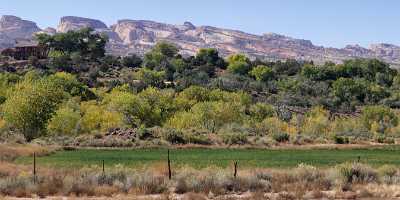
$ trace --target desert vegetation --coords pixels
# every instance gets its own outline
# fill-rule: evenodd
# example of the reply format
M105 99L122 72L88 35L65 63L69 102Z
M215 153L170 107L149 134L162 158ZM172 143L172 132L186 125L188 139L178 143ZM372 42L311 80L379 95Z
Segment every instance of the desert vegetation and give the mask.
M96 196L111 197L117 195L153 196L154 199L175 198L182 196L191 199L207 199L211 198L220 199L233 199L237 198L252 199L286 199L335 198L344 199L367 198L393 198L398 196L399 184L399 170L396 166L386 165L376 168L360 163L350 162L323 169L309 165L301 164L291 170L263 169L239 170L235 178L231 169L215 168L207 168L200 171L189 167L181 167L174 170L172 179L168 179L167 172L164 168L157 165L133 169L117 165L103 172L100 167L87 167L76 170L43 168L38 171L38 175L34 178L25 172L23 167L11 164L1 165L0 172L1 176L0 183L0 195L22 197L74 196L79 197L89 197Z
M298 144L321 143L395 143L398 136L398 104L400 74L387 64L378 60L348 60L341 64L327 63L321 66L314 65L312 61L301 61L291 60L271 62L257 59L253 60L241 54L221 58L216 49L202 49L193 57L184 57L179 54L179 48L166 42L161 42L143 56L133 55L118 57L104 54L107 38L88 29L75 32L60 33L53 36L39 34L37 40L49 49L49 59L43 62L31 57L28 66L16 68L7 62L3 64L1 78L1 107L0 132L3 141L28 142L69 146L109 146L113 147L154 146L174 144L273 146L282 143Z
M311 61L288 60L284 61L272 61L249 58L241 53L222 58L216 49L201 49L196 55L187 57L179 54L179 46L161 41L143 56L133 54L122 57L107 55L105 49L107 37L88 29L52 35L37 34L38 43L49 50L48 59L40 60L32 56L23 67L9 58L1 58L0 89L0 195L22 197L146 195L156 194L155 198L168 199L183 195L190 199L225 198L263 199L358 198L386 198L399 196L399 169L397 152L400 127L399 120L400 74L388 64L376 59L352 59L339 64L327 63L318 66ZM165 154L166 148L170 149L173 169L171 179L167 177ZM32 154L37 158L39 167L36 175L32 174ZM232 162L239 162L237 177L232 170ZM105 160L105 170L101 169L100 160Z

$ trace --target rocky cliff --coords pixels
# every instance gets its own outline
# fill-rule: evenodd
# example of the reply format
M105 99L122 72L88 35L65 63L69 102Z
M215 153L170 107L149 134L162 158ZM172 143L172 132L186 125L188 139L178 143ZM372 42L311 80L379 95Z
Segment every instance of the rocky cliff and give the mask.
M77 30L81 29L85 27L89 27L95 29L107 29L107 26L102 22L98 20L90 19L81 17L69 16L65 16L67 17L62 17L59 24L57 28L57 32L65 32L70 31Z
M261 35L250 34L240 31L207 26L196 26L189 22L186 22L181 25L174 25L142 20L119 20L113 25L109 27L99 20L70 16L62 18L56 30L52 28L48 28L44 30L40 30L34 22L27 21L13 16L3 16L0 21L0 48L11 46L15 44L14 40L17 38L31 38L34 32L42 32L50 34L72 30L76 30L85 27L93 28L95 31L107 34L110 40L107 46L108 52L117 55L125 55L131 53L137 53L142 54L147 51L159 41L168 41L174 43L180 47L182 55L192 55L196 53L199 48L216 48L220 51L222 55L228 55L234 53L244 53L252 57L257 57L271 59L285 59L289 58L307 60L313 60L318 63L322 63L326 61L340 62L346 59L357 58L378 58L395 65L400 65L400 47L392 44L372 44L368 49L357 45L349 45L344 48L328 48L315 45L310 40L297 39L273 33L268 33Z
M28 39L32 38L33 34L36 32L40 31L40 29L36 24L36 23L30 21L24 20L18 17L6 15L5 15L0 18L0 48L3 48L10 47L16 44L16 40L21 39Z

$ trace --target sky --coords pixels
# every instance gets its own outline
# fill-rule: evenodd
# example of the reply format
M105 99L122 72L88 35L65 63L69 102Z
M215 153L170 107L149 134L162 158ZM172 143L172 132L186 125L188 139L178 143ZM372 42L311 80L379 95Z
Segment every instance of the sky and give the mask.
M206 25L239 30L250 33L257 34L272 32L296 38L311 40L314 44L330 47L343 47L348 44L357 44L366 47L373 43L389 43L400 45L400 0L0 0L0 15L15 15L36 22L41 28L56 27L61 16L77 16L98 19L110 26L120 19L152 20L172 24L182 24L187 20L197 26Z

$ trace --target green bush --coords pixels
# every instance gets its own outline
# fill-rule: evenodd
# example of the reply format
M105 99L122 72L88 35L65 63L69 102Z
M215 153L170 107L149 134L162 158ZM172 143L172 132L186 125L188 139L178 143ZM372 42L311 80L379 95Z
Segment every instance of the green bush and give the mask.
M222 139L225 144L231 145L235 144L242 145L246 144L248 142L247 139L247 135L242 133L227 133L222 135Z
M288 142L290 139L290 135L287 133L274 133L273 135L272 133L272 138L277 142L283 143L284 142Z
M196 144L207 145L211 145L212 143L212 141L207 136L203 135L197 135L189 134L185 134L185 141L187 141L187 143Z
M393 138L385 136L386 135L379 135L375 137L376 142L380 143L391 144L395 144L395 140Z
M184 135L181 131L174 129L166 129L162 131L162 138L167 141L171 143L172 144L186 144L185 136Z
M147 128L138 128L136 132L140 140L145 140L155 138L155 137L152 130Z
M78 124L81 117L80 112L68 107L65 107L58 109L55 114L50 120L48 124L47 129L50 134L56 135L74 135L78 133Z
M335 135L333 138L335 143L338 144L347 144L349 143L349 139L348 137L340 136Z

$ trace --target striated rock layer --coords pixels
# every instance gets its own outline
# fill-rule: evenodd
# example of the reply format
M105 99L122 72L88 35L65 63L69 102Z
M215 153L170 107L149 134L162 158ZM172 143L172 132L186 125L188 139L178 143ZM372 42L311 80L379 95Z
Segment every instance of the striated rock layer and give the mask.
M120 20L115 24L109 27L99 20L70 16L62 18L56 30L52 28L48 28L44 30L40 30L34 22L27 21L13 16L3 16L0 21L0 48L9 47L15 45L15 40L19 38L27 39L32 37L35 32L41 32L52 34L59 32L66 32L72 30L77 30L86 27L90 27L97 31L108 35L109 41L107 45L107 49L109 53L117 55L125 55L131 53L135 53L142 54L147 51L159 41L168 41L174 43L180 47L182 55L193 55L197 52L199 48L216 48L224 56L235 53L244 53L253 58L258 57L272 60L285 59L290 58L304 60L312 60L317 63L322 63L328 61L332 61L338 63L346 59L357 58L378 58L394 65L400 65L400 47L392 44L372 44L369 48L365 48L358 45L348 45L344 48L328 48L314 45L310 40L297 39L273 33L268 33L261 35L250 34L240 31L207 26L196 26L189 22L184 22L183 25L174 25L144 20Z

